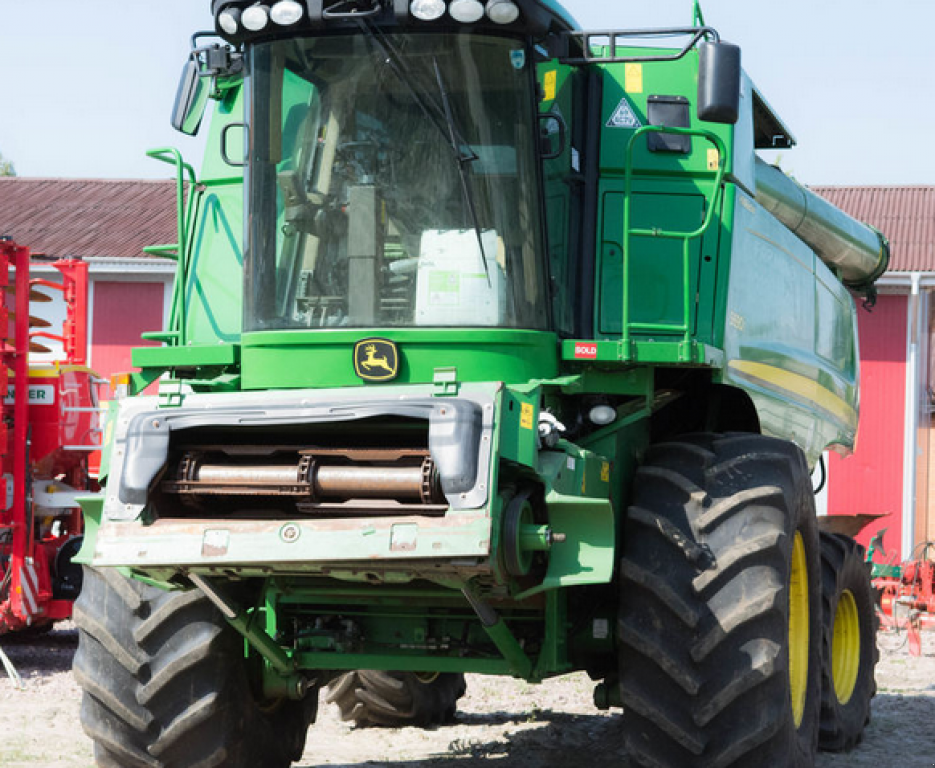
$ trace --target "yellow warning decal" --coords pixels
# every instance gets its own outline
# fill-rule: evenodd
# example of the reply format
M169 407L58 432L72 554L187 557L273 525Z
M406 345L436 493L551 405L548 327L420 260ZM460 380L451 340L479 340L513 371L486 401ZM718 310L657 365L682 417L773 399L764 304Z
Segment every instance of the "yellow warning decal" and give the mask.
M534 423L534 408L532 404L528 403L522 403L521 408L520 426L524 429L533 429Z
M625 89L627 93L636 94L643 92L643 68L641 63L627 63L625 66Z
M545 73L543 83L544 101L551 101L556 98L557 88L557 71L553 70Z
M601 470L601 480L606 483L610 481L610 463L606 461L602 463Z
M720 160L719 151L715 148L709 148L707 151L707 170L712 171L717 171L720 164Z

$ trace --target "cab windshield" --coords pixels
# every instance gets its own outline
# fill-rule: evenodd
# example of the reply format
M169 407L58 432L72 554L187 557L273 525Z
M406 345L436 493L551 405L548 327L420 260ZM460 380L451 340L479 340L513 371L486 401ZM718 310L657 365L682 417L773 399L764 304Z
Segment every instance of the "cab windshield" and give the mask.
M246 330L353 327L485 327L546 328L548 298L543 275L537 162L534 64L519 41L474 35L385 35L375 31L359 35L285 40L254 46L249 56L250 105L249 208L245 318Z

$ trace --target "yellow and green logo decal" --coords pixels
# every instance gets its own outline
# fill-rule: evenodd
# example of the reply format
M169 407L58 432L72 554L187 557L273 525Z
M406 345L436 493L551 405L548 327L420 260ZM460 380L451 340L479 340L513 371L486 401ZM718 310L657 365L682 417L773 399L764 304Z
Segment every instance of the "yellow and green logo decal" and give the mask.
M376 382L390 381L397 377L399 370L399 357L397 347L392 341L378 338L367 338L356 343L353 356L355 372L362 380Z

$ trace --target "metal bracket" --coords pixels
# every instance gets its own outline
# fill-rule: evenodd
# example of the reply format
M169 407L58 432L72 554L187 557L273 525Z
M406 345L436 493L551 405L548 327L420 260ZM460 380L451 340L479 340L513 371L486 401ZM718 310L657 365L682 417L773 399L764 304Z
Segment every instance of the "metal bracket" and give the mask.
M456 367L442 367L434 369L433 382L436 390L435 396L457 396L459 392L460 384L457 379L457 371Z
M571 31L563 33L552 39L552 55L559 59L560 63L571 65L672 61L681 59L700 42L706 39L717 42L721 39L716 30L707 26L667 28L635 30ZM680 50L670 54L650 55L618 54L617 50L624 40L642 38L656 38L669 37L675 35L692 36ZM604 50L609 49L608 53L593 53L597 49Z

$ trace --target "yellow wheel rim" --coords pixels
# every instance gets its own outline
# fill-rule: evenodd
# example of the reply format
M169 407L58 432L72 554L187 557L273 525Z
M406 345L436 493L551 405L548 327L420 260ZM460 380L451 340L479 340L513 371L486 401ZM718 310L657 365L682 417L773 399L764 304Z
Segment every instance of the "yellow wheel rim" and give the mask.
M803 539L800 533L796 532L794 541L790 573L789 596L789 668L791 703L796 729L802 724L805 708L809 670L809 602L806 553Z
M428 685L432 683L439 677L440 673L438 672L415 672L414 674L417 679L420 683Z
M832 670L835 693L839 702L844 705L849 701L855 689L860 667L860 655L861 647L858 611L854 595L846 589L839 598L834 619L832 649Z

